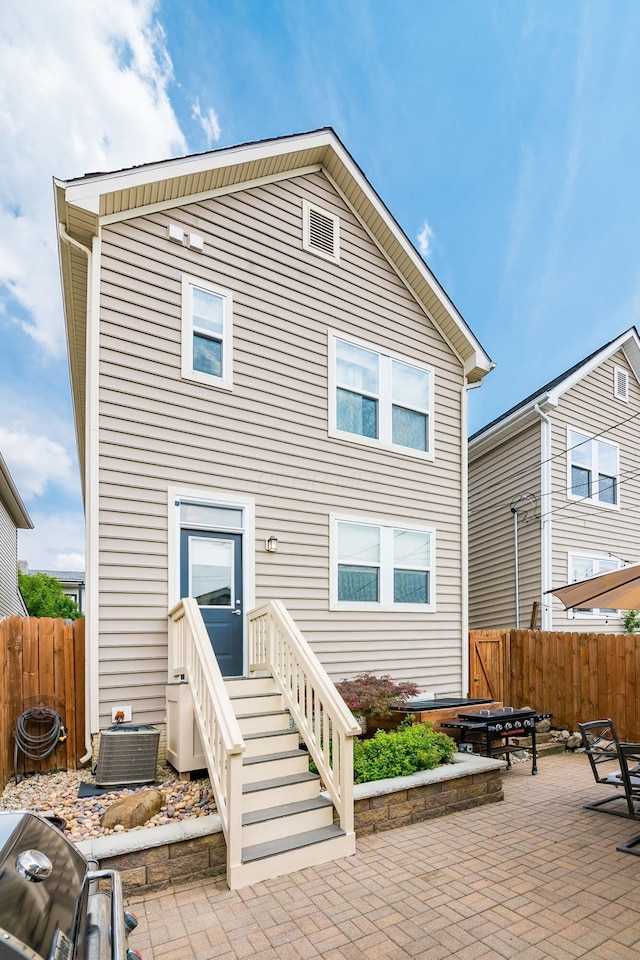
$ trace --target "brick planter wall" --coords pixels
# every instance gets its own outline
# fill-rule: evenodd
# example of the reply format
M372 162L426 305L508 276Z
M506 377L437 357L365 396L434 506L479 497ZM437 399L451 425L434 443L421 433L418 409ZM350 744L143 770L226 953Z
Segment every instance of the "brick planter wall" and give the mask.
M361 836L410 824L445 815L452 812L502 800L504 796L502 785L501 770L494 770L460 778L412 787L381 795L356 800L354 813L356 835Z
M149 848L100 859L100 866L106 869L115 869L120 872L125 894L130 894L153 890L158 890L173 884L205 877L215 877L224 876L226 872L226 845L221 831L210 835Z

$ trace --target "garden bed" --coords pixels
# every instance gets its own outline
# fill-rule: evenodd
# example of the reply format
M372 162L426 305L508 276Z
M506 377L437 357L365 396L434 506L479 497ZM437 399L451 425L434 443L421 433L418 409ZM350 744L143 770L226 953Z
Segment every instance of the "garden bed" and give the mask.
M414 823L503 799L502 772L506 762L479 756L457 753L450 764L405 776L356 785L354 789L356 835L361 836ZM128 832L81 842L77 845L85 855L97 858L103 868L120 870L126 892L133 893L160 889L177 883L202 877L224 876L226 869L226 850L219 817L212 815L179 823Z

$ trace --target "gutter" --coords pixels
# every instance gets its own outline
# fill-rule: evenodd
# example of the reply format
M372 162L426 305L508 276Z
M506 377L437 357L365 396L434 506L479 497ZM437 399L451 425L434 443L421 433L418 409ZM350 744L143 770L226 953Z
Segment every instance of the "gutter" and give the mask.
M545 602L545 596L552 587L552 527L551 498L552 489L551 478L551 420L537 402L533 407L541 421L541 451L540 490L542 510L541 527L541 595L540 600L542 613L541 618L541 630L552 630L552 614L551 607Z

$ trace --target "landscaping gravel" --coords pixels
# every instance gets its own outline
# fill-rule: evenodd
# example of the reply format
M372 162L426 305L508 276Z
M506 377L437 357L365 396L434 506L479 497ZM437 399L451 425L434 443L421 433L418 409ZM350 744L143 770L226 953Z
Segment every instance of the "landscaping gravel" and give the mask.
M29 775L17 784L13 778L0 795L0 810L28 810L62 817L66 822L65 833L73 842L114 834L125 830L120 824L111 830L100 827L100 818L109 805L119 798L144 787L121 790L111 790L106 794L79 799L78 794L81 783L86 782L95 786L95 779L88 770ZM165 802L159 813L138 829L209 815L217 811L208 778L204 777L181 782L170 766L161 763L158 768L154 787L164 794Z

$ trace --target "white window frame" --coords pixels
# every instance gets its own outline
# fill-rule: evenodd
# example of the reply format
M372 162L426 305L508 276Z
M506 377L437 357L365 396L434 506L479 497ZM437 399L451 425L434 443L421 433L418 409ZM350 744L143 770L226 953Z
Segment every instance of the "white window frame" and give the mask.
M620 445L609 440L602 440L589 432L578 427L567 426L567 498L572 501L593 505L603 509L614 510L620 510L621 497L620 484ZM591 448L592 496L588 497L572 493L572 459L573 449L576 445L572 438L572 433L577 433L591 441ZM600 500L597 495L598 457L598 446L600 442L617 449L617 470L615 476L615 487L617 502L613 504Z
M606 571L598 571L599 562L605 561L610 564L615 561L619 570L621 566L621 561L614 557L588 553L575 550L568 553L567 570L567 583L585 581L572 581L572 569L575 559L581 559L591 561L594 566L594 576ZM621 611L617 610L613 613L604 611L600 608L592 608L583 610L571 608L567 610L567 619L576 620L595 620L608 621L621 619Z
M182 278L181 303L182 334L181 357L182 378L192 381L225 390L231 390L233 386L233 296L230 290L196 277L184 274ZM193 369L193 288L197 288L222 298L223 306L222 358L223 376L219 377Z
M385 518L330 514L330 611L370 611L411 612L415 615L436 613L436 532L435 528L401 520L396 521ZM339 523L348 523L379 527L381 531L380 588L380 601L376 602L338 601L338 527ZM393 531L397 529L427 533L430 537L429 594L430 600L429 604L413 603L393 603ZM414 569L425 569L420 566Z
M336 263L340 263L340 222L339 217L333 214L316 204L303 199L302 203L303 209L303 249L331 262ZM333 254L328 253L311 244L310 239L310 213L312 210L325 217L333 222L333 237L334 241L333 248Z
M329 418L328 433L329 437L346 441L353 444L363 445L388 450L414 458L431 461L435 461L434 440L434 372L433 368L404 355L382 349L366 341L343 334L335 330L328 330L328 348L329 368L328 383L329 387L328 406ZM380 378L378 398L378 438L372 438L339 430L337 426L337 377L336 346L338 339L377 354L380 359ZM429 376L429 407L427 411L415 408L416 412L426 413L428 424L428 450L424 451L398 444L392 442L392 361L396 361L426 372Z
M629 374L627 370L615 364L613 372L613 389L614 397L626 403L629 403ZM625 394L619 392L618 387L619 377L625 382Z

